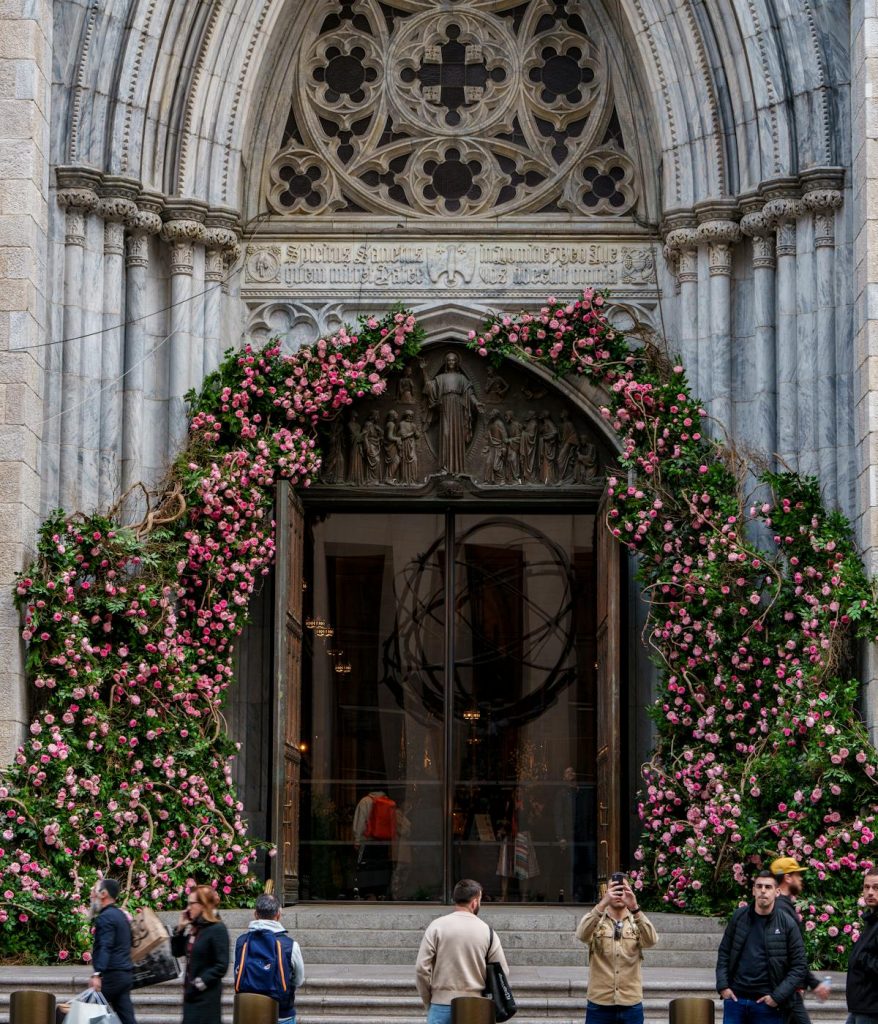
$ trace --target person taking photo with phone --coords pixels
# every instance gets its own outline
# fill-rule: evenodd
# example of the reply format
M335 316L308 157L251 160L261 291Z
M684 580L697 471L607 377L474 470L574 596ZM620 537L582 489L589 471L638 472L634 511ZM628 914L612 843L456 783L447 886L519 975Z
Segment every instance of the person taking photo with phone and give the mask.
M658 937L654 926L640 909L627 876L619 871L611 876L607 891L594 908L584 915L576 928L576 937L589 947L586 1024L643 1024L644 1016L642 1001L642 950L656 946Z

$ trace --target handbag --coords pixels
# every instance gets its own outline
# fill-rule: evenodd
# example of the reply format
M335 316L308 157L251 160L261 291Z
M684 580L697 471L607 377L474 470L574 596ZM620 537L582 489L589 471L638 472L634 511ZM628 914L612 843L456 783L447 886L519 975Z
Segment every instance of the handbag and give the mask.
M88 989L78 995L71 1001L69 1010L64 1020L64 1024L120 1024L119 1018L111 1009L108 1002L102 994L91 989Z
M516 1013L518 1008L503 967L499 962L491 962L487 961L493 942L493 930L489 924L489 944L486 954L486 982L483 994L494 1002L495 1014L495 1020L500 1024L510 1019Z

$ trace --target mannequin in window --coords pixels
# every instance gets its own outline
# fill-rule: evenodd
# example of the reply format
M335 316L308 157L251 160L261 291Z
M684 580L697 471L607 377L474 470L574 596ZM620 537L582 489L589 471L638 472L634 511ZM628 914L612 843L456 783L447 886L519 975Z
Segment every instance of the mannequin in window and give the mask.
M540 869L532 829L543 810L542 804L526 795L523 789L517 787L508 803L504 815L506 825L502 830L501 842L496 873L501 879L501 898L504 902L508 900L510 878L517 879L520 898L522 902L528 901L533 879L540 875Z
M392 844L396 835L396 803L381 789L373 789L358 802L354 813L353 826L354 847L357 852L355 885L361 897L384 899L389 895L392 869Z

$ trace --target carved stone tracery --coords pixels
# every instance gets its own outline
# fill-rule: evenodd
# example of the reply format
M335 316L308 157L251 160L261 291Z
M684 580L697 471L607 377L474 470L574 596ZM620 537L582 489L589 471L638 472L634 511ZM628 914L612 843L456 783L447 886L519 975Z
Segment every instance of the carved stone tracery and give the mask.
M592 215L619 216L633 210L638 198L636 164L627 152L605 53L585 30L590 19L584 2L540 0L514 4L506 0L464 0L438 12L432 0L362 0L356 4L324 0L311 22L300 47L297 91L281 150L269 168L268 202L279 213L319 214L336 210L445 217L557 209Z

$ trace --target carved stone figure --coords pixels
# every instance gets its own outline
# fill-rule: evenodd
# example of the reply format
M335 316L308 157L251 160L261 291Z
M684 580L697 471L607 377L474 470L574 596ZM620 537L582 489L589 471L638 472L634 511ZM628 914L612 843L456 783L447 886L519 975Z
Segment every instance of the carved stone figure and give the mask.
M378 422L378 411L372 411L368 416L362 430L362 444L364 467L364 478L366 483L379 483L381 478L383 430Z
M397 388L399 401L403 404L415 404L416 400L415 393L415 382L413 365L411 363L406 366L398 380Z
M489 364L487 368L486 379L483 389L486 402L490 402L498 405L504 398L509 389L509 384Z
M522 430L520 444L522 479L527 482L536 482L538 478L538 469L537 458L539 435L539 422L536 412L530 412Z
M576 457L574 476L574 483L588 483L595 479L598 469L598 460L596 446L588 441L586 435L581 435L579 439L579 445Z
M540 416L540 445L539 474L540 481L544 484L553 484L557 482L558 434L558 429L548 411L544 410Z
M344 456L344 424L340 414L330 423L328 443L321 476L323 481L327 483L341 482L344 478L345 471Z
M420 435L414 420L414 413L411 409L404 413L398 428L398 434L401 452L401 483L406 484L414 484L419 483L418 468L417 441Z
M502 413L496 409L491 412L487 429L486 443L483 453L485 457L484 470L484 479L486 483L503 483L505 476L505 466L508 442L508 436Z
M363 444L363 428L356 411L352 411L347 426L350 446L349 453L347 479L350 484L361 485L365 479Z
M401 461L400 442L398 432L399 416L395 409L391 409L388 413L385 421L383 446L384 450L384 477L385 483L394 484L398 483Z
M427 385L427 397L431 407L439 410L439 468L455 476L464 473L467 448L472 438L475 420L482 408L475 395L472 383L461 370L459 358L455 352L448 352L445 357L444 367Z
M521 444L522 426L511 411L507 411L504 416L507 435L506 476L508 482L521 482L522 473L521 466Z
M569 479L573 474L579 439L574 425L570 420L568 411L564 409L561 414L559 431L560 435L560 446L557 463L559 480Z

